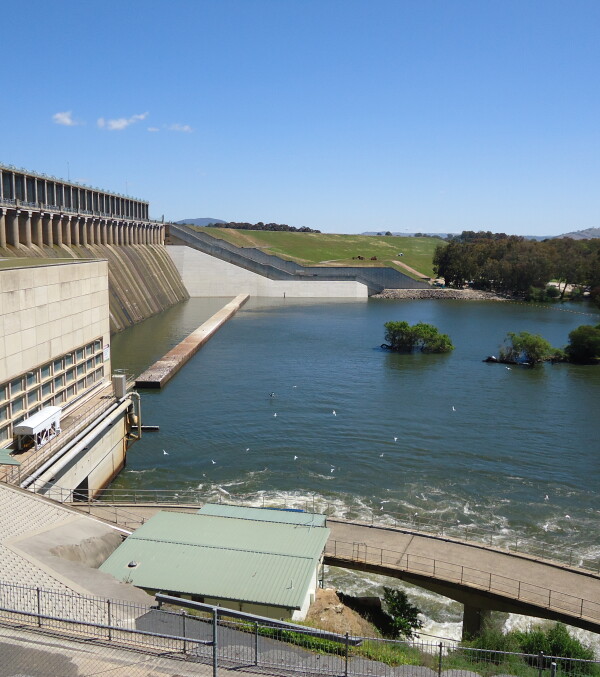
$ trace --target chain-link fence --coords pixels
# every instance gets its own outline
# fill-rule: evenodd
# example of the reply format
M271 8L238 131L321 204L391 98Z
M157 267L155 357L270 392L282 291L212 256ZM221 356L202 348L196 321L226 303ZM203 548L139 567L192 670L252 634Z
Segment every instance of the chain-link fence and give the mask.
M600 662L546 656L542 654L524 654L466 648L452 641L434 643L341 635L257 617L234 618L223 607L189 612L70 594L5 583L0 584L0 675L28 674L33 676L76 677L106 672L117 675L215 675L241 669L276 675L296 674L353 677L508 677L600 677ZM87 658L103 665L115 661L115 668L96 669L88 665L50 669L49 665L61 659L53 654L41 669L30 667L27 656L37 656L36 643L45 646L60 637L60 647L69 642L85 641ZM176 668L157 664L158 657L187 663ZM15 652L9 647L19 642L29 649ZM33 630L55 639L40 642ZM17 638L11 643L2 641L3 634ZM74 650L75 659L81 658L82 650Z

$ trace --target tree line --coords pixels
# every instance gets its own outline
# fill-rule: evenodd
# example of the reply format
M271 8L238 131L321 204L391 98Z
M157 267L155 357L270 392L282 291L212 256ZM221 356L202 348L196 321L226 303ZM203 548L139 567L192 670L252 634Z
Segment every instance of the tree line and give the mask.
M600 307L600 239L578 240L567 238L557 238L540 241L528 240L520 236L511 236L501 233L464 231L461 235L452 238L448 244L439 244L435 251L433 261L435 272L448 286L459 287L469 284L477 289L514 295L532 299L542 299L546 294L546 284L553 279L559 282L554 295L564 298L569 285L576 287L575 296L582 294L585 287L590 289L592 298Z
M299 228L283 224L258 222L254 224L246 222L228 222L224 223L215 223L207 224L207 227L230 228L230 229L249 230L274 231L296 232L319 233L322 231L304 227Z

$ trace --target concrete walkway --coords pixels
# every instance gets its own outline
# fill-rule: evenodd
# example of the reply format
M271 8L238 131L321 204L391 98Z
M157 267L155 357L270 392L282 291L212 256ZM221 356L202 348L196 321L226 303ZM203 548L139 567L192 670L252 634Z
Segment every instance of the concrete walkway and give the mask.
M378 527L328 518L331 535L326 547L326 563L338 566L370 571L414 581L418 584L463 602L479 604L482 608L495 609L561 619L572 624L596 632L600 632L600 576L584 570L546 561L519 553L510 553L475 543L468 543L395 528Z

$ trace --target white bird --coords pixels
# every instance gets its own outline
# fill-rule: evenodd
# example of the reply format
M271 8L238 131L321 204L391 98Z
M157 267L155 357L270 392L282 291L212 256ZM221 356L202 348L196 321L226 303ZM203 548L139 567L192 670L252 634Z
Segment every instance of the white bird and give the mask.
M277 413L274 413L273 416L276 417L277 417Z
M214 464L216 464L216 461L211 459L211 463Z
M549 523L545 523L542 528L543 528L544 531L547 532L549 527Z
M294 460L297 460L298 458L298 456L296 455L294 455Z
M333 416L337 416L336 412L334 409L332 412Z
M246 448L245 451L248 452L250 451L250 448Z
M383 509L383 506L380 506L380 511L383 511L384 507Z
M565 517L565 518L570 520L571 519L570 515L566 514Z
M384 453L381 453L379 456L380 458L383 457L384 457Z
M291 386L294 388L297 388L297 386L295 385Z
M506 366L505 368L508 370L511 370L511 367Z
M163 449L163 454L165 455L169 455L167 451Z
M333 473L335 469L333 466L330 470L330 473Z
M453 410L455 413L456 410L453 404L452 408L452 412Z
M393 438L395 443L396 441L397 443L398 438L399 437L395 437Z
M382 503L382 504L390 502L390 500L381 500L380 503Z
M549 496L546 494L544 498L545 501L548 501L549 500Z

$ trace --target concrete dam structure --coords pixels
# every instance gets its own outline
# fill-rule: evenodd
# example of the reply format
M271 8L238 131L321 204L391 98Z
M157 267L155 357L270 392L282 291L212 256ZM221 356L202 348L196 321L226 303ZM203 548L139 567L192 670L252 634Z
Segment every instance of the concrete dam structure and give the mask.
M110 331L114 333L143 320L189 297L181 278L164 246L164 223L149 220L147 202L39 174L0 165L0 258L103 259L108 260Z
M178 224L167 224L166 238L167 248L191 296L233 296L244 292L253 296L319 298L364 298L387 289L411 289L430 288L429 284L420 280L416 280L390 267L326 266L305 266L266 253L259 249L238 247L223 240Z

